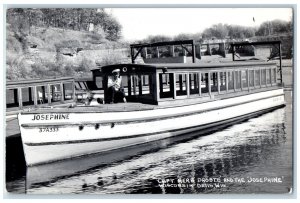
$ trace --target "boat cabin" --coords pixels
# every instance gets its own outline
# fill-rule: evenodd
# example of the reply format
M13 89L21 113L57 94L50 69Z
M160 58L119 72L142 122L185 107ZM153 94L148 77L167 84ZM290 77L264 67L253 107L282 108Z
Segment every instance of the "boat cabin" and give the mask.
M95 83L97 87L104 89L104 99L106 102L107 94L107 87L108 77L112 77L112 70L119 69L127 101L134 102L159 105L181 103L198 102L244 94L269 90L271 88L278 88L281 84L280 74L278 74L277 66L276 62L247 61L237 61L235 62L229 62L210 64L195 63L191 64L123 64L111 65L92 70Z
M186 40L184 41L177 41L148 44L139 44L131 45L131 50L132 64L117 64L102 67L92 70L93 76L93 80L98 89L104 90L104 99L105 103L110 103L107 101L108 95L107 86L109 77L112 77L112 71L118 69L122 78L122 83L127 101L147 104L164 105L170 105L205 102L209 100L227 98L255 92L259 92L282 87L281 54L281 41L259 42L253 42L231 43L232 61L227 60L214 62L196 60L196 46L193 40ZM161 47L168 47L170 57L176 57L174 46L181 46L183 50L190 52L193 63L177 63L173 60L167 60L161 56ZM139 54L146 59L151 48L155 48L157 58L150 63L135 64L135 59ZM265 53L270 55L268 58L264 59L261 54L255 55L254 52L258 53L259 47L264 47L270 45L269 52ZM244 55L247 50L251 49L250 57L243 57L239 51L242 51ZM272 60L279 55L279 67L276 61Z

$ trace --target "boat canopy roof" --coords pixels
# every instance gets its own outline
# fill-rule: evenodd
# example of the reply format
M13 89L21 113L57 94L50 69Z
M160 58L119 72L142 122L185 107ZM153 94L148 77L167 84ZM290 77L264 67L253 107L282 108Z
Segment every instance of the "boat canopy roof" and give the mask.
M202 63L187 63L189 64L181 63L172 63L150 64L117 64L105 66L95 69L92 70L94 73L99 71L103 73L104 74L111 74L113 70L118 69L119 69L121 74L136 73L144 73L167 72L188 71L192 71L206 69L222 69L248 67L264 66L268 66L268 65L272 66L276 65L276 62L258 61L236 61L234 62Z

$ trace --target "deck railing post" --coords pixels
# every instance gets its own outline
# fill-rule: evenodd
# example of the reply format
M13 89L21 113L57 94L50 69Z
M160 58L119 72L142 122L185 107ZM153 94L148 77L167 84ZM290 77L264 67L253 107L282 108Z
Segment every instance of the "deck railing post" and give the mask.
M226 91L227 92L228 92L228 88L229 90L228 85L228 71L226 69L225 75L226 73L225 77Z
M64 102L64 89L63 82L61 82L60 85L60 90L61 98L61 102Z
M231 72L234 74L232 74L233 78L233 83L234 93L236 90L236 71Z
M269 74L270 80L270 84L272 87L272 68L269 69L269 73L270 75Z
M18 98L19 108L22 109L23 107L22 94L22 89L20 86L18 89Z
M143 80L141 79L143 79L139 73L138 78L139 82L138 80L139 90L139 95L142 95L142 86L143 82L142 84Z
M240 80L241 92L243 90L243 86L242 75L242 70L239 70L239 74Z
M275 84L277 84L277 77L278 79L277 74L277 66L275 66Z
M36 108L38 104L37 101L37 87L35 86L33 86L33 95L34 93L33 97L34 101L34 105Z
M260 78L259 83L260 89L262 86L262 70L261 67L259 73L260 77L259 80Z
M256 71L257 70L253 69L253 87L255 90L256 82Z
M75 88L75 82L76 81L72 80L72 93L73 101L77 101L76 93Z
M267 88L267 67L265 70L265 85Z
M202 83L201 78L201 74L203 73L199 72L198 74L198 78L199 92L199 96L201 96L201 81Z
M186 87L187 97L191 96L190 95L190 82L189 77L190 79L189 74L190 73L186 73Z
M155 93L157 102L158 101L160 100L159 87L160 89L159 78L159 74L157 73L156 72L155 79L156 80L154 84L156 84L155 92L156 91Z
M208 86L209 96L211 97L212 96L211 93L211 75L209 71L208 73Z
M49 106L51 103L51 89L49 88L51 88L49 83L48 85L47 83L47 90L48 102Z
M220 72L217 72L217 82L218 94L220 94Z
M176 73L173 73L172 75L173 87L172 85L173 93L173 99L176 99Z
M247 77L247 81L248 91L250 91L250 80L249 82L250 76L249 69L246 70Z

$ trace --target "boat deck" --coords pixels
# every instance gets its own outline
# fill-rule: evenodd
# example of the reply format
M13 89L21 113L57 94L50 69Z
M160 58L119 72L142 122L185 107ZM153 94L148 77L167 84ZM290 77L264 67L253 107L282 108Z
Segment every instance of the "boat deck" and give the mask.
M27 111L21 112L25 114L28 113L41 113L45 112L50 113L48 112L55 113L60 113L89 112L113 112L132 111L151 110L153 109L157 106L155 105L138 103L127 102L129 103L104 104L101 104L93 106L86 106L81 104L73 106L58 108L47 108L31 109Z

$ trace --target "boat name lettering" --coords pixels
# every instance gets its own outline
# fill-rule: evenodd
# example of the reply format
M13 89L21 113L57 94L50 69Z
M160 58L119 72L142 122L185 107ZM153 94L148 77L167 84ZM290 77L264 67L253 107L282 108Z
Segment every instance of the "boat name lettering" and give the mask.
M36 114L38 115L34 115L32 120L34 121L37 120L64 120L69 119L69 114Z

